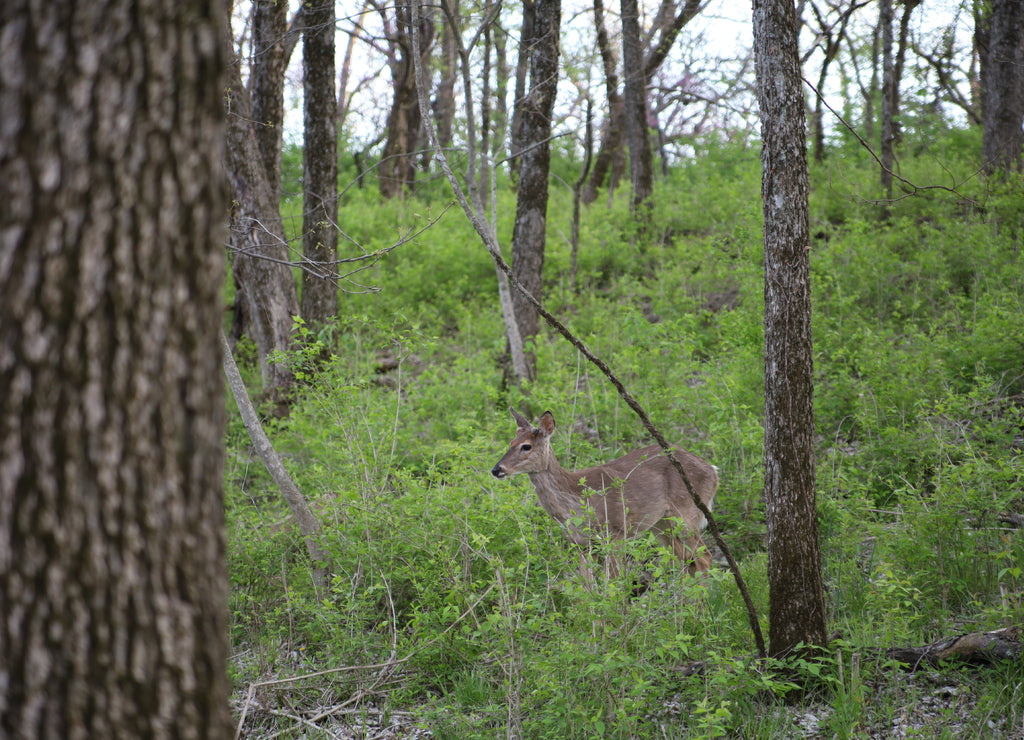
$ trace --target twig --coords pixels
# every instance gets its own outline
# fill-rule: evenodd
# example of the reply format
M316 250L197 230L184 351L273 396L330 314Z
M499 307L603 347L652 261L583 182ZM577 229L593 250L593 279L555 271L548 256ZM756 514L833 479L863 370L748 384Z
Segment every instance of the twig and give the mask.
M894 203L925 191L934 190L945 191L958 197L980 211L984 210L983 206L973 199L963 194L956 189L958 186L951 187L936 185L919 186L883 165L880 159L871 147L851 125L826 100L816 87L807 78L802 78L804 83L809 87L822 103L858 141L876 162L881 170L890 175L905 185L910 190L903 195L895 198L885 199L874 199L866 201L872 203ZM984 168L979 168L968 178L961 182L965 182L981 173Z

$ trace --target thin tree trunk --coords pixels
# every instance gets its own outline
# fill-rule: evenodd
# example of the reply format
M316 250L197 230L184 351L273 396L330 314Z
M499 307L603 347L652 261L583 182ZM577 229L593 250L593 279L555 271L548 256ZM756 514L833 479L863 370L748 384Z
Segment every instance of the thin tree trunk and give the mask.
M305 266L302 272L302 316L309 324L320 325L337 315L337 288L335 263L337 247L337 147L335 80L335 15L333 0L304 0L303 69L304 121L303 172L303 247Z
M530 373L506 275L501 270L501 251L495 228L496 216L488 222L480 183L477 178L477 137L475 115L472 103L472 84L469 53L462 41L458 18L446 8L446 22L455 28L454 38L459 58L466 104L465 115L467 131L467 168L465 181L469 194L468 199L453 172L431 121L424 122L427 136L436 158L467 215L494 260L498 276L498 291L512 363L514 377L518 382L527 379ZM417 61L416 79L420 80L417 90L419 104L423 107L428 97L421 63ZM414 30L410 37L414 60L421 60L420 34ZM485 161L481 167L480 181L486 181L488 173L493 180L495 173L493 164ZM409 10L417 25L413 28L420 28L418 6L412 5ZM496 17L496 13L487 16L484 22L488 23ZM496 195L492 190L490 202L495 203Z
M896 80L893 60L893 22L892 0L880 0L880 10L879 23L881 31L882 61L883 72L882 79L882 97L880 159L882 167L880 178L884 197L891 200L893 194L892 171L894 163L895 115ZM887 214L889 209L883 209L883 214Z
M457 50L451 24L443 23L442 30L441 56L440 63L440 77L434 107L434 112L437 122L439 140L442 147L450 147L453 140L453 130L455 115L455 88L457 77ZM456 17L460 14L458 0L442 0L452 6L446 11Z
M2 3L4 105L0 105L0 265L0 605L0 738L229 738L226 544L223 511L223 386L216 356L224 271L224 218L228 203L224 169L224 87L228 56L227 10L220 2L91 1Z
M764 216L765 286L765 495L768 538L769 618L769 652L776 657L787 654L801 644L818 647L826 643L825 612L815 500L813 394L813 352L811 334L808 195L809 189L804 125L805 108L798 52L799 21L791 0L754 0L753 12L758 100L762 119L762 193Z
M303 536L314 567L314 579L318 587L325 592L328 586L331 569L330 556L321 544L322 530L319 521L313 513L307 501L285 468L267 436L251 401L234 359L231 348L225 335L220 333L223 370L254 448L285 500Z
M613 189L617 181L622 158L621 153L622 134L625 128L623 100L618 90L617 62L609 40L604 17L604 8L602 0L593 0L597 41L605 76L606 95L608 104L603 123L600 141L592 172L583 195L583 203L588 205L596 200L600 188L608 181L609 190Z
M646 222L646 217L641 215L645 203L653 192L653 164L647 119L647 78L644 72L644 61L640 43L639 10L637 0L621 0L621 14L624 75L623 80L624 118L629 151L630 173L632 192L632 209L635 216Z

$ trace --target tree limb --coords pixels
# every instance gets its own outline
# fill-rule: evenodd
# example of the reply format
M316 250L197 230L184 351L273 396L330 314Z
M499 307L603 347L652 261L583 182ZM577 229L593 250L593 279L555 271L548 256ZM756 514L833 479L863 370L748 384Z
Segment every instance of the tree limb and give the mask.
M314 580L319 590L323 591L329 586L329 576L332 568L329 554L320 543L322 532L319 520L315 517L307 501L285 468L262 427L237 367L227 339L222 329L220 335L223 354L224 370L244 423L255 449L286 501L300 529L313 564Z

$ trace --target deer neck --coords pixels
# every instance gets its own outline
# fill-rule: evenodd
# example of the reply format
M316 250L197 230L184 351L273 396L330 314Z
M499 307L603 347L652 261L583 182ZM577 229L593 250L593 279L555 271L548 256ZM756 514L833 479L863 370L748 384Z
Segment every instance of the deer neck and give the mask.
M549 466L545 470L530 472L528 475L534 487L541 505L547 513L563 524L569 519L583 513L582 495L583 489L579 482L579 477L561 467L552 456Z

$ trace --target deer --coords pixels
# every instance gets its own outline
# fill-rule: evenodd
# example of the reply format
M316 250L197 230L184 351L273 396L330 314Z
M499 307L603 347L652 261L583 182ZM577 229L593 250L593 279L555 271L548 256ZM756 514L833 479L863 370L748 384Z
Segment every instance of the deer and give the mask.
M707 519L697 507L678 472L659 445L646 446L603 464L576 471L564 470L556 459L550 441L557 427L551 411L544 412L535 426L515 410L509 409L518 429L508 450L490 472L499 479L526 472L534 486L539 502L544 511L563 526L570 541L588 551L595 534L603 534L613 540L633 539L650 530L665 548L671 550L690 575L706 572L712 564L699 534L707 525ZM674 449L672 453L681 464L696 494L710 512L718 486L718 468L684 449Z

